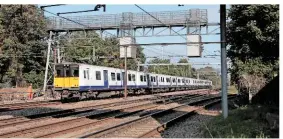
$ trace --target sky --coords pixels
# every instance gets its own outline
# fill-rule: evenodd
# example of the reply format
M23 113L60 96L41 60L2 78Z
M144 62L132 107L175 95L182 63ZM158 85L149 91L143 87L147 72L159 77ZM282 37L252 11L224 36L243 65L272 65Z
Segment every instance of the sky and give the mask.
M198 8L199 9L207 9L208 13L208 23L219 23L220 17L219 11L220 7L219 5L186 5L182 6L172 5L138 5L148 12L170 11L174 11L194 9ZM100 11L84 13L74 14L67 15L67 16L88 15L94 15L115 14L119 14L125 12L131 12L135 13L140 12L144 12L134 5L130 5L106 5L106 12ZM203 56L210 55L220 55L220 44L204 44L204 50L202 54L202 57L198 58L189 58L190 63L220 63L220 56L207 58ZM167 36L163 37L136 37L137 43L155 43L176 42L185 42L184 38L180 36ZM74 11L87 10L93 9L95 5L64 5L62 6L46 8L46 10L54 13ZM172 45L168 46L164 46L163 54L164 54L166 59L166 55L186 55L186 47L188 46L183 45L177 46L179 45ZM162 46L145 46L143 51L146 57L151 57L156 56L161 57L162 53ZM220 42L220 35L202 35L202 42ZM219 27L215 26L208 26L208 30L212 31L212 30L216 29L215 33L219 33L220 31ZM181 57L173 57L175 58L170 58L172 63L176 63ZM208 65L192 65L196 68L200 68ZM213 68L220 69L220 65L211 65ZM45 13L46 16L51 16L49 13ZM182 32L185 33L185 30ZM226 7L229 8L229 6Z

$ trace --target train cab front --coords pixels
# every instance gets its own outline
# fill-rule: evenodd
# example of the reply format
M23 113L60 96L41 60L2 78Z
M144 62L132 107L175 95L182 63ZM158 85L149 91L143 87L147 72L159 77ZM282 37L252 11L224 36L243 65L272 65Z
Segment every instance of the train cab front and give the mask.
M65 98L74 97L72 96L79 93L79 65L77 64L56 64L55 67L54 86L55 91L62 93L61 94L61 98Z

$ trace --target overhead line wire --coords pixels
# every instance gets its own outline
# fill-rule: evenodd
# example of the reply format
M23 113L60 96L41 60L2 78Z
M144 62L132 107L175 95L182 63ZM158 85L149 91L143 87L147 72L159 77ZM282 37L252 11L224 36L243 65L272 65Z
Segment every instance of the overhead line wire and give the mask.
M157 18L156 17L152 15L141 7L136 4L134 5L139 8L141 10L149 15L156 20L162 24L166 26L166 24L165 24ZM186 38L182 36L182 35L175 31L176 30L170 29L181 37L186 40Z
M81 23L68 18L58 15L49 11L44 9L45 8L41 8L42 10L46 12L59 17L72 22L78 24L87 28L92 28L89 26ZM102 31L104 32L116 38L118 37L106 31ZM81 29L84 30L85 30L85 28Z

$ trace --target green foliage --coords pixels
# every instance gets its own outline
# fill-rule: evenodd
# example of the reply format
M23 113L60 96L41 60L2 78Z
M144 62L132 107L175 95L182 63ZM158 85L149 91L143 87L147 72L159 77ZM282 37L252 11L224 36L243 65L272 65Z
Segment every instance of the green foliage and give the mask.
M149 72L154 73L170 75L177 76L191 77L195 77L194 73L195 69L193 69L192 70L191 65L170 65L166 66L149 66L148 69ZM156 58L148 62L148 63L152 64L157 63L164 63L169 64L170 62L170 60L168 59L164 59L164 60ZM178 63L188 63L188 60L186 59L180 59Z
M119 68L123 68L124 64L124 58L120 58L120 49L118 45L118 41L114 38L107 38L103 40L97 36L99 35L94 31L91 31L87 32L87 38L92 38L90 39L68 39L63 40L60 42L60 46L64 48L64 54L65 52L64 60L68 62L84 63L103 66ZM135 70L137 69L137 63L138 62L133 59L128 59L127 61L127 65L128 69ZM137 58L139 58L141 63L145 62L145 57L143 53L142 52L142 48L138 47L137 52ZM74 32L72 38L84 38L86 37L84 33L82 32Z
M38 74L43 70L44 64L44 57L46 48L46 44L42 42L46 34L45 22L43 14L39 8L35 5L2 5L0 11L0 50L1 54L0 57L0 83L9 82L13 86L21 85L25 83L24 74L29 72L33 69L36 74Z
M42 71L39 73L38 73L34 71L29 71L31 72L26 73L25 72L23 76L26 81L27 82L32 84L33 86L33 88L40 88L43 82L44 82L44 78L41 77L44 77L44 71Z
M43 73L45 69L47 44L46 41L48 37L46 26L46 21L42 12L36 5L1 5L0 12L0 84L3 86L23 86L27 83L32 83L34 87L41 87L44 79ZM85 63L119 68L123 68L124 60L119 58L119 50L118 41L114 38L107 38L102 40L95 31L88 31L87 33L83 32L76 32L72 33L74 39L64 38L64 33L60 34L61 40L59 44L62 48L63 56L63 60L68 62ZM128 59L128 68L135 70L137 69L137 62L133 59ZM142 48L138 48L137 52L137 56L142 64L145 60L145 56L142 52ZM95 56L93 56L93 46L95 49ZM93 38L91 39L76 39L79 38L87 38Z
M202 68L201 68L197 70L199 74L199 78L202 79L206 79L212 81L212 83L214 86L214 88L221 88L221 80L220 76L217 72L216 70L211 67L207 67L209 66Z
M231 59L232 63L231 74L231 78L234 82L238 81L240 76L244 74L251 74L264 77L270 80L279 72L279 5L232 5L229 11L228 15L231 20L227 27L227 41L229 45L227 56Z
M237 88L233 85L232 85L230 86L229 86L227 90L228 92L228 94L237 94L238 92Z
M220 115L214 118L207 123L203 123L204 125L203 129L205 137L209 138L213 137L214 138L258 138L275 137L279 137L270 131L268 123L264 120L265 115L269 110L268 108L260 106L243 106L238 109L230 111L229 112L229 116L225 119L224 120L222 115Z

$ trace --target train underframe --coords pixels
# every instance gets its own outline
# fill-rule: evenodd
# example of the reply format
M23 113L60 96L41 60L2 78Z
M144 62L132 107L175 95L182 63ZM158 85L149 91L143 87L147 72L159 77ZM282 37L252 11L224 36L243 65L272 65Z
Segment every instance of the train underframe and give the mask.
M97 98L100 94L108 92L108 93L111 92L115 94L117 96L123 96L124 92L124 89L100 90L95 90L81 91L74 89L56 89L55 87L55 91L57 91L61 96L61 100L65 100L64 101L72 99L73 100L93 99ZM211 89L211 87L209 86L202 86L194 87L196 86L192 86L190 87L173 87L167 88L169 87L163 88L158 87L144 88L128 88L128 95L144 95L149 94L162 93L176 91L194 90L199 89Z

